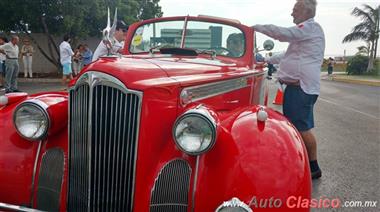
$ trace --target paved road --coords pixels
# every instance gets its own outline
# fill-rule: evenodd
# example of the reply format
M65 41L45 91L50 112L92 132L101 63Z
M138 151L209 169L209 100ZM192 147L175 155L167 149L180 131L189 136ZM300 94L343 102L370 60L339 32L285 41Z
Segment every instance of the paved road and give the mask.
M19 82L18 85L19 90L32 94L40 92L55 91L61 91L64 89L64 85L63 87L60 82L43 82L45 83L37 82Z
M343 201L377 201L377 208L344 208L337 210L326 210L316 209L312 211L380 211L380 111L380 87L376 87L336 82L322 80L321 85L321 93L315 107L315 132L318 142L318 160L323 172L323 177L319 180L313 181L313 198L339 198ZM270 82L271 93L274 93L276 88L273 82Z
M380 211L380 189L380 87L375 87L328 81L323 80L321 83L321 94L316 104L315 113L316 126L315 133L318 140L318 150L319 162L323 171L323 177L319 180L313 181L313 198L339 198L343 201L378 201L377 208L347 208L335 210L331 209L327 211ZM19 89L32 93L42 90L49 91L63 89L59 83L40 83L36 84L26 83L20 83ZM271 96L270 100L273 100L276 87L270 80ZM326 211L328 210L316 209L312 211ZM280 111L280 107L271 105Z

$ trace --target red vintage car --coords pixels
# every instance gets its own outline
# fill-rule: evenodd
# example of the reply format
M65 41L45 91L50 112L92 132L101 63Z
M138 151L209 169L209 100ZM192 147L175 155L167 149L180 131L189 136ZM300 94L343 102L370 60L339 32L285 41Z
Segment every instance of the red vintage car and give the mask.
M235 20L204 16L185 16L181 17L160 18L138 22L130 26L122 55L105 56L85 67L67 92L53 92L30 95L23 93L10 93L0 97L0 206L1 210L37 211L110 211L161 212L254 211L295 211L310 211L298 202L311 199L311 180L307 154L300 135L291 123L281 114L265 106L265 70L255 60L254 30Z

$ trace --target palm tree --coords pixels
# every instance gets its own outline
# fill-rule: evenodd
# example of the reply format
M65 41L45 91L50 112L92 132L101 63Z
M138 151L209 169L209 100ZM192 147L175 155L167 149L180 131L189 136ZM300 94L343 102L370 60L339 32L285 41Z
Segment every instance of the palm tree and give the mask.
M364 40L369 46L369 61L367 71L373 69L373 63L376 58L376 54L378 45L379 35L379 27L380 19L379 21L380 13L380 5L375 8L373 8L367 4L363 4L364 9L360 9L356 6L351 13L352 15L361 18L362 22L355 26L350 34L345 36L342 42L344 43L359 40Z
M358 51L356 54L357 55L362 55L369 56L369 45L367 46L361 46L357 47Z

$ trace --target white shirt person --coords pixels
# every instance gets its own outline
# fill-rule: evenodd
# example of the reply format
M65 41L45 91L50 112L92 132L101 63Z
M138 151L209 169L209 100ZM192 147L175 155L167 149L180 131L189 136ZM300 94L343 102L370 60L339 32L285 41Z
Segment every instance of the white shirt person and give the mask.
M281 64L278 73L278 78L287 81L299 81L302 89L305 93L319 95L320 91L320 72L324 54L325 44L325 40L324 33L320 25L311 18L295 26L286 28L273 25L254 25L253 27L255 31L260 32L282 42L289 42L289 45L285 53L279 54L269 58L268 62L274 64Z
M123 48L124 46L124 42L128 28L128 26L122 21L118 20L116 23L116 30L114 35L112 39L113 39L114 42L111 49L109 51L106 45L105 41L101 41L95 51L93 55L92 61L96 61L99 57L104 56L108 54L113 54L122 53Z

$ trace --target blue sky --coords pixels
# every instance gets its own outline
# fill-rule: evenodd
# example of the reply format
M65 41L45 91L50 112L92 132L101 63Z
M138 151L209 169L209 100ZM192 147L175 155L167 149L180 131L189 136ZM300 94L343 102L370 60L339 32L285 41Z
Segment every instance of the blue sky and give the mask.
M222 17L236 19L249 26L256 24L273 24L281 26L293 26L291 15L290 17L295 0L160 0L160 4L165 16L188 15L209 15ZM324 30L326 39L326 46L325 55L334 56L342 56L346 49L346 55L354 55L357 51L357 47L366 44L363 42L355 42L342 44L343 37L351 32L352 28L361 21L350 14L354 7L362 7L362 4L368 4L373 7L380 4L380 0L318 0L317 13L315 20L320 23ZM275 51L282 51L286 49L288 43L282 43L275 41ZM262 35L258 35L258 44L261 45L268 37Z

